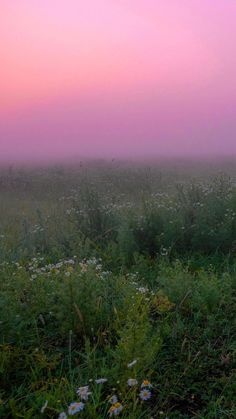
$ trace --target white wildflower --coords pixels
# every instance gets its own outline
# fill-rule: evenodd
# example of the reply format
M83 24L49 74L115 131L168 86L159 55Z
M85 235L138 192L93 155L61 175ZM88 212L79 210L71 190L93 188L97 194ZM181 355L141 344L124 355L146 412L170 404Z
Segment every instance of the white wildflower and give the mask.
M114 404L116 404L118 401L118 399L116 395L114 395L109 399L109 403Z
M149 290L147 288L143 287L138 287L137 290L138 291L142 294L144 294L148 292Z
M109 415L110 417L114 415L115 416L117 416L123 409L123 407L121 403L118 402L116 403L110 407L109 411Z
M68 414L70 415L74 415L83 410L84 408L84 403L82 402L74 402L70 404L68 408Z
M128 381L127 382L130 387L132 387L138 384L138 381L135 379L130 379L132 378L128 379Z
M91 392L89 392L89 386L85 386L83 387L79 387L77 391L76 390L77 395L79 395L81 399L82 400L86 401L88 400L88 396L91 395Z
M151 388L152 386L152 385L149 380L143 380L142 385L141 383L141 388Z
M145 389L141 390L141 391L139 395L141 400L145 401L151 398L151 393L148 389Z
M102 378L95 380L96 384L102 384L108 381L106 378Z

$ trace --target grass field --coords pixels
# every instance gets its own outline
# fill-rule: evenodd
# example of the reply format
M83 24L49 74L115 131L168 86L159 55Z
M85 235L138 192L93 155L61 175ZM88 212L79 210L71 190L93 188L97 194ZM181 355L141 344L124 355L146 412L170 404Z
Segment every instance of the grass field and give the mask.
M106 162L96 161L78 165L37 168L1 168L0 173L0 311L0 418L62 418L69 414L88 419L118 416L122 418L186 418L211 419L236 418L236 162L191 162L171 161L150 163Z

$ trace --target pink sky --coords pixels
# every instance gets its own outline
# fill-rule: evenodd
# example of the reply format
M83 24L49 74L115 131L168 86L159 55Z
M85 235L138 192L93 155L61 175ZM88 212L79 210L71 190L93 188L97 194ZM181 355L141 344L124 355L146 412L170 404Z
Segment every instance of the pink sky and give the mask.
M236 0L22 0L0 0L0 161L15 161L78 157L144 157L164 155L236 155Z

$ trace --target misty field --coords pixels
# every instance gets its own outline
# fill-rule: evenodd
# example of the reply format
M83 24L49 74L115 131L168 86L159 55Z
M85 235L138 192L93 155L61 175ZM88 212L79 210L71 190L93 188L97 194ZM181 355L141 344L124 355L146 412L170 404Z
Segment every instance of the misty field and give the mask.
M88 419L114 417L137 419L166 418L236 418L236 162L180 162L176 161L136 164L112 161L110 163L97 161L78 164L70 167L62 166L43 168L1 168L0 173L0 311L0 418L65 418L72 415Z

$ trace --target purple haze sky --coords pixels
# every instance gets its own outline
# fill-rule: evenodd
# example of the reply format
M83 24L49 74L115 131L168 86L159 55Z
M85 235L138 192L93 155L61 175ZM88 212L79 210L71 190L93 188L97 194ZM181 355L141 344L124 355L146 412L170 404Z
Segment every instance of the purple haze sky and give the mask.
M88 157L131 157L229 155L236 155L236 0L69 0L1 0L0 27L0 55L1 59L0 80L0 162L33 161Z

